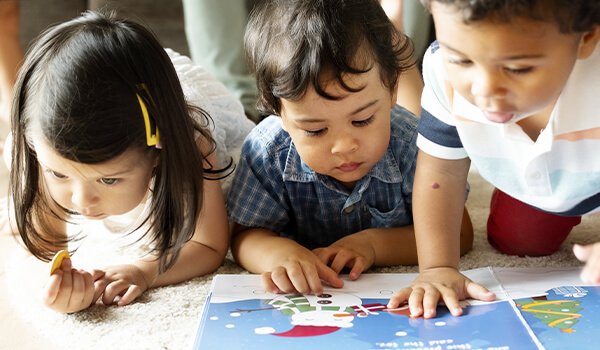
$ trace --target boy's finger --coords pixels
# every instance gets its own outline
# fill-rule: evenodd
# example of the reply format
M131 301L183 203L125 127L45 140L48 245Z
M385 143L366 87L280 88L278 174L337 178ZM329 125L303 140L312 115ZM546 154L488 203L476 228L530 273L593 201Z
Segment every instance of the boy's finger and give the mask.
M446 291L446 293L442 293L441 297L443 298L444 303L450 312L453 316L460 316L463 314L463 310L455 293Z
M261 282L263 289L268 292L273 294L277 294L281 291L280 290L277 285L273 282L271 275L271 272L266 272L261 275Z
M337 273L325 264L317 265L317 269L318 277L321 279L325 281L334 288L339 288L343 287L344 283L339 277Z
M351 265L351 261L356 257L346 250L341 250L339 251L338 251L330 265L330 268L338 274L341 272L344 267Z
M430 288L425 291L423 298L423 318L427 319L435 317L436 313L437 306L439 302L441 296L441 292L436 288ZM452 301L452 298L456 299L456 295L452 296L453 295L449 294L445 297Z
M409 287L401 289L399 292L397 292L391 297L389 303L388 301L387 308L389 309L393 309L397 308L403 303L407 301L411 294L412 290L413 289Z
M412 288L412 291L408 299L410 311L411 313L410 317L418 317L422 315L424 311L423 308L423 299L426 291L422 288Z
M282 267L276 267L271 273L271 278L276 285L277 285L280 290L286 293L292 293L296 291L294 285L292 281L288 275L288 271Z
M468 282L467 286L467 293L470 298L477 299L483 301L494 301L496 297L496 295L481 285L473 282Z
M311 251L318 257L318 259L321 261L325 264L329 264L330 261L332 257L332 253L329 249L323 248L316 248Z
M363 258L356 258L349 274L350 279L354 280L358 279L358 278L361 274L363 272L367 269L367 264L365 259Z

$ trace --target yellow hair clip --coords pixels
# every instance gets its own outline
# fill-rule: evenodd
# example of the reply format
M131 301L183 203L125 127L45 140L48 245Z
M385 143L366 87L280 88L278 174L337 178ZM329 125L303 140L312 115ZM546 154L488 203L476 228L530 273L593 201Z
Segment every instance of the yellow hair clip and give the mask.
M145 125L147 142L147 146L153 146L158 145L160 141L159 132L157 127L155 127L156 131L153 135L152 132L152 127L149 114L146 105L140 95L136 93L141 109L143 116ZM150 100L153 103L151 96L148 89L146 85L142 83L136 86L143 90L144 90Z

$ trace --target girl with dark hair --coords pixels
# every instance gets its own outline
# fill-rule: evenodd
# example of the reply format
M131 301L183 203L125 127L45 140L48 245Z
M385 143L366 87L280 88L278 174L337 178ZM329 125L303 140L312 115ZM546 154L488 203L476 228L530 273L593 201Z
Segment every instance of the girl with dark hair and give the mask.
M12 121L13 134L10 191L14 212L10 217L13 230L19 233L23 244L34 257L32 266L43 267L58 250L74 251L72 244L83 237L67 235L67 227L81 219L102 220L140 210L140 216L121 231L126 233L141 232L141 237L149 240L150 254L132 263L87 271L74 269L69 258L45 282L42 299L45 305L58 312L69 313L85 309L99 299L105 304L127 305L147 289L179 282L214 271L222 262L228 248L228 224L220 181L234 170L232 156L253 124L246 119L241 104L230 95L223 86L186 58L163 48L149 30L133 22L116 19L114 15L88 12L80 17L52 28L43 33L27 54L15 88Z

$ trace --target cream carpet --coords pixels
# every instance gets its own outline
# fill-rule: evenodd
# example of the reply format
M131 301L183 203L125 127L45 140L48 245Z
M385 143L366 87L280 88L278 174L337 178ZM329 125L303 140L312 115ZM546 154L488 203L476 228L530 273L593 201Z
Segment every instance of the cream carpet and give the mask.
M98 304L78 313L67 315L54 313L25 298L19 287L20 274L16 266L7 270L8 292L11 305L31 328L60 347L83 349L191 349L202 310L214 274L197 278L181 284L148 291L132 304L126 307L106 306ZM464 270L488 266L510 267L581 266L571 252L573 243L588 244L596 240L596 231L600 221L600 216L586 216L555 255L539 258L522 258L507 256L499 253L488 245L485 234L485 226L489 209L489 199L493 188L473 171L470 176L471 193L467 203L475 229L474 248L461 259L460 268ZM117 263L127 258L127 253L115 250L100 233L95 232L89 236L90 246L82 248L73 258L75 264L98 266L108 263ZM247 273L228 257L215 274L226 274ZM417 266L399 266L397 267L373 268L370 272L418 273ZM105 248L98 248L102 244L106 244ZM126 256L116 257L116 253Z

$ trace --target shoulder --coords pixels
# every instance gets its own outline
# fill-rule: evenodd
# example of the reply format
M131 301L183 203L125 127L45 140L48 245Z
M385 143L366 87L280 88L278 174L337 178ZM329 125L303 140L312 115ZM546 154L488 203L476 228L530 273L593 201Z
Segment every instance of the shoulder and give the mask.
M434 41L429 47L424 56L423 61L423 75L424 85L425 85L422 97L422 105L426 108L430 106L434 101L450 100L449 96L453 95L453 92L449 91L451 85L450 84L445 69L442 54L437 41Z
M410 167L416 162L416 156L418 151L416 143L419 118L411 112L401 106L397 105L392 109L391 116L391 125L390 142L389 147L397 163Z
M396 105L391 111L390 119L391 131L391 135L392 139L400 139L400 141L408 141L413 140L417 132L417 130L419 119L417 116L400 105Z
M285 157L291 145L291 139L288 133L282 128L279 117L273 116L269 116L262 121L255 127L251 131L246 138L242 150L242 157L249 158L262 158L270 162Z

